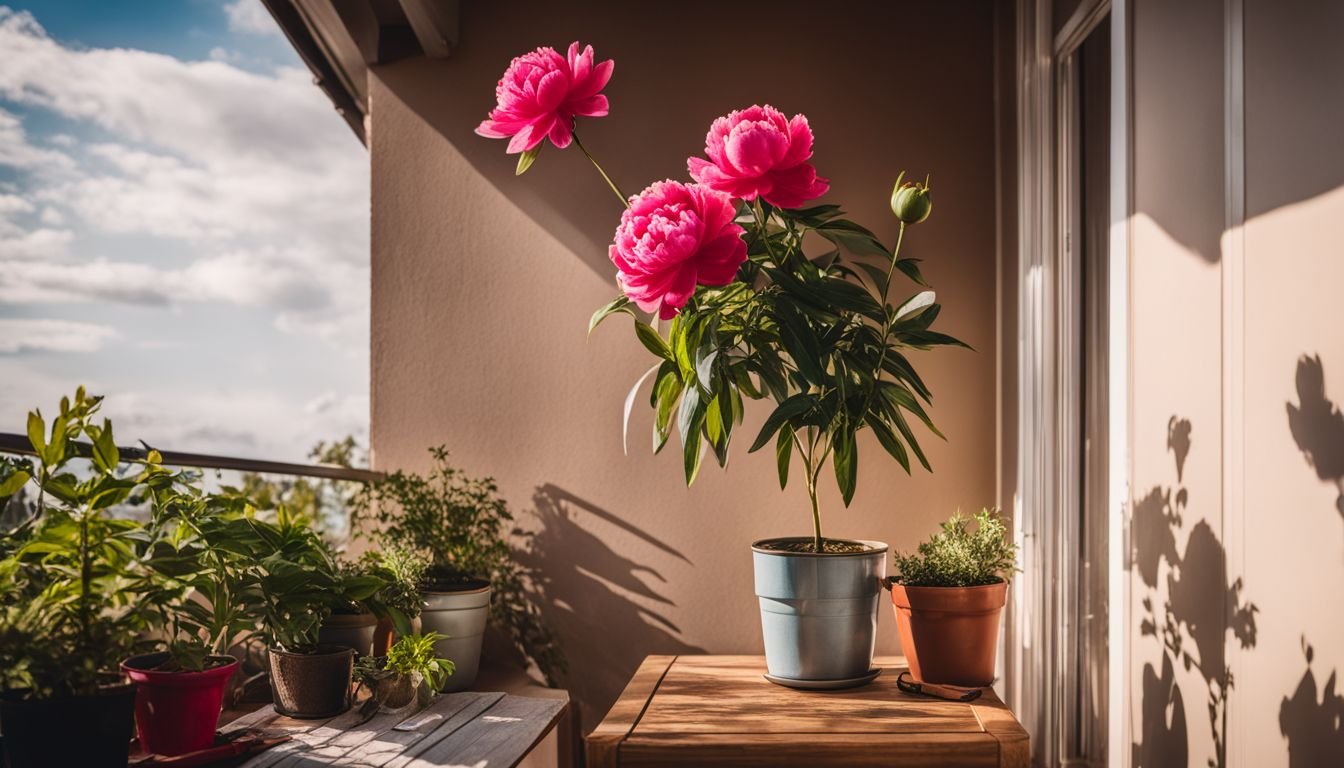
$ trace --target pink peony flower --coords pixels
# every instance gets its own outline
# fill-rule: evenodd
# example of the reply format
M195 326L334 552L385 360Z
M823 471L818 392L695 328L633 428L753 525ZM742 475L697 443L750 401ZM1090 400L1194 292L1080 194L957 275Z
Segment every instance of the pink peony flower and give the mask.
M622 290L642 311L658 313L661 319L671 319L688 302L697 284L712 286L726 285L733 280L739 267L746 259L746 243L742 240L743 228L735 223L735 208L729 195L704 187L668 180L653 184L630 200L630 205L622 216L608 254L618 270L617 279Z
M567 59L550 47L540 47L513 60L498 83L496 88L497 106L477 128L475 133L490 138L511 138L506 152L512 154L534 149L548 136L556 148L565 148L571 141L575 116L606 116L609 108L607 97L599 93L609 80L614 66L612 59L595 64L593 48L589 45L580 52L578 41L569 46Z
M773 106L753 106L714 120L706 137L705 153L710 160L694 157L688 159L688 171L696 181L744 200L754 200L759 195L773 205L783 208L796 208L824 194L829 188L829 181L818 176L808 160L812 153L813 136L806 117L798 113L791 121Z

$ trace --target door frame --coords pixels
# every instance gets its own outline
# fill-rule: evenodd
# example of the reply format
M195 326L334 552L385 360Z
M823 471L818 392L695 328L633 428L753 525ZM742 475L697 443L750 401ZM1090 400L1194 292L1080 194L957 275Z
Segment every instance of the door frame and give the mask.
M1034 763L1059 765L1069 736L1066 706L1077 682L1070 659L1070 633L1076 634L1067 607L1078 586L1077 521L1070 516L1081 480L1080 463L1071 459L1078 441L1080 329L1071 310L1077 306L1076 251L1062 236L1075 168L1065 161L1072 148L1066 121L1071 103L1056 96L1073 75L1075 50L1108 12L1111 19L1110 192L1107 330L1108 390L1107 573L1105 596L1108 609L1107 643L1106 760L1109 766L1129 765L1128 616L1129 414L1129 233L1132 193L1131 0L1084 0L1056 35L1053 31L1050 0L1018 0L1017 11L1018 244L1018 474L1012 515L1023 571L1014 590L1006 639L1005 691L1016 713L1032 734Z

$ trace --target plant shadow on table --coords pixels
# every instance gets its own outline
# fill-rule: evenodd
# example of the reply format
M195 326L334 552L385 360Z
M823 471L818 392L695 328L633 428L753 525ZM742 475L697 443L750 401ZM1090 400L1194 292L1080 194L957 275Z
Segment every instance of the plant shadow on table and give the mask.
M1226 657L1227 632L1231 631L1243 648L1255 647L1257 606L1242 600L1242 579L1229 577L1226 551L1208 522L1195 514L1182 552L1177 545L1177 533L1184 531L1191 501L1184 474L1194 432L1190 422L1173 415L1168 423L1167 447L1175 459L1176 485L1154 487L1135 502L1132 522L1135 553L1133 565L1146 589L1140 633L1160 643L1162 655L1160 674L1150 662L1143 669L1142 723L1139 738L1132 746L1132 764L1137 768L1199 763L1190 759L1186 711L1176 672L1177 663L1200 676L1207 691L1207 712L1215 753L1207 762L1214 768L1226 766L1228 698L1235 684ZM1162 562L1167 562L1165 592L1158 587Z
M682 641L679 628L662 611L675 605L656 588L666 580L656 565L673 561L690 562L682 553L621 518L552 484L538 486L533 498L534 527L525 534L517 559L537 574L535 587L545 618L559 633L570 670L564 675L564 685L581 705L584 731L591 730L607 712L647 654L705 653L703 649ZM615 538L637 542L619 553L596 533L611 532Z

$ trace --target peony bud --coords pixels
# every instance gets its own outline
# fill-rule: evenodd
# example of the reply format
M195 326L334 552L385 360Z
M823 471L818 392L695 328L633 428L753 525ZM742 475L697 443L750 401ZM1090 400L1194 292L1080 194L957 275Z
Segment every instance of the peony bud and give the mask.
M902 182L903 171L893 190L891 201L891 209L898 219L907 224L916 224L925 220L931 212L932 206L927 177L925 182Z

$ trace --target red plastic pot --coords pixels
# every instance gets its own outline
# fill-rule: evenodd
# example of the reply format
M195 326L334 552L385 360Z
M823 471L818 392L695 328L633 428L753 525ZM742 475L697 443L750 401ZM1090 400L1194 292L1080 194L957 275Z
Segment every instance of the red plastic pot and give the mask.
M168 658L166 652L132 657L121 664L121 668L137 686L135 709L135 723L141 747L147 752L164 756L174 756L207 748L214 744L216 727L228 681L238 667L238 660L228 656L210 657L228 663L199 672L153 670Z

